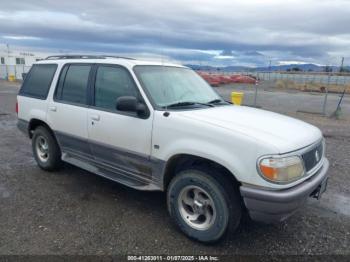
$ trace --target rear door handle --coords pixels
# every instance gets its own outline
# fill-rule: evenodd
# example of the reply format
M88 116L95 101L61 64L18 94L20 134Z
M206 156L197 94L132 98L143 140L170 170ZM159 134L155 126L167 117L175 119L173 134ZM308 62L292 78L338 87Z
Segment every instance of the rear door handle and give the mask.
M91 119L95 121L99 121L100 120L100 116L98 115L91 115Z
M57 107L55 106L50 106L49 109L50 111L55 112L57 111Z

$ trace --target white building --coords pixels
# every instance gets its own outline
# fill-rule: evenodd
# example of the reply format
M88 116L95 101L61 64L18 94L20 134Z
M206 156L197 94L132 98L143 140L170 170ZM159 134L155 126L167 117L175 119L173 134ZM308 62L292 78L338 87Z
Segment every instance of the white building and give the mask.
M22 73L27 73L34 62L35 62L48 56L47 54L43 53L34 52L30 52L14 50L10 50L10 49L6 47L0 49L0 79L8 79L9 75L14 75L16 79L21 80L22 78Z

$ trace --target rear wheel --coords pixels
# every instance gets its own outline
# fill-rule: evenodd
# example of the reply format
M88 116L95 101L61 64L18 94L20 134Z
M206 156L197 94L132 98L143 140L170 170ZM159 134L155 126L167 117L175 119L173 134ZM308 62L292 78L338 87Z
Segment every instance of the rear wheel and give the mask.
M173 220L186 235L201 242L214 242L220 240L228 230L233 231L238 227L241 217L242 210L240 198L236 188L232 185L230 181L214 170L210 169L202 169L195 168L182 171L173 178L168 188L167 197L168 210Z
M45 170L50 171L56 170L61 167L62 163L61 158L61 152L56 140L48 129L42 126L38 126L34 131L32 139L32 144L33 154L36 161L39 167Z

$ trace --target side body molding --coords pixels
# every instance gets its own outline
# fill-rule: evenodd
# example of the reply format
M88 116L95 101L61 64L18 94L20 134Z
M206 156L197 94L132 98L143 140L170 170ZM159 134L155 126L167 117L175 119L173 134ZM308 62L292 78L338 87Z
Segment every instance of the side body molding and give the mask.
M60 132L54 131L62 151L62 159L71 164L75 165L88 171L136 189L145 190L162 190L163 186L163 178L166 162L162 160L137 153L128 151L107 145L83 139Z

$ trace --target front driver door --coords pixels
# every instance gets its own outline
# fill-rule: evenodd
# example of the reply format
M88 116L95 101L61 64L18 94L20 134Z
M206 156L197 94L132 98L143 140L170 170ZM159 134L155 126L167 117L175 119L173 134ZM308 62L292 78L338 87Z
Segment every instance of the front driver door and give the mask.
M141 186L151 183L152 179L152 167L150 159L151 145L152 121L152 113L146 118L140 118L133 112L121 112L116 110L116 99L121 96L134 96L142 99L139 91L130 73L126 68L115 65L97 65L93 89L93 105L88 111L88 133L90 146L97 165L101 168L103 175L118 181L123 182L132 186Z

